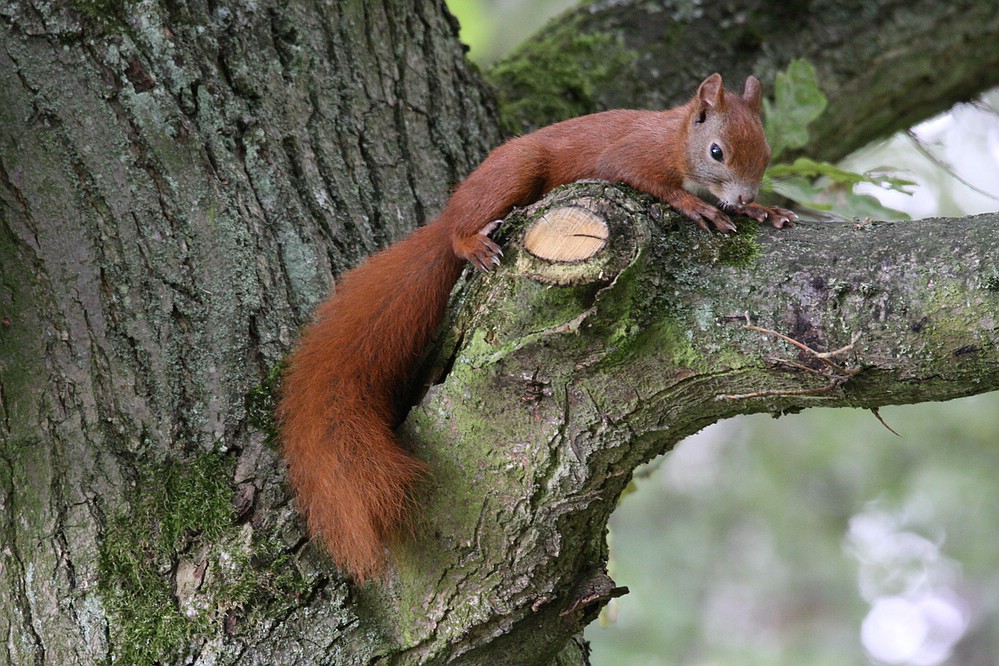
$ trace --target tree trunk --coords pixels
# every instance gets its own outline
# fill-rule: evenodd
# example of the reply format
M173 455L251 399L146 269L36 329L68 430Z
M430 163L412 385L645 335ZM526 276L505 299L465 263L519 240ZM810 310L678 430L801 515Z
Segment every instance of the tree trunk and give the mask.
M366 664L385 656L394 663L585 663L578 632L618 590L603 573L605 520L635 465L710 421L735 412L796 409L816 401L869 405L950 396L994 388L996 260L985 220L951 222L934 243L918 241L924 226L808 227L778 234L712 237L631 195L593 185L555 195L578 197L608 219L614 233L592 276L547 289L534 280L551 269L512 258L508 272L479 282L462 298L488 306L489 317L461 310L443 352L464 341L448 376L402 429L434 471L418 537L393 552L393 574L384 585L352 586L305 537L286 487L269 417L280 361L334 275L435 213L455 184L499 138L498 121L489 93L466 62L443 3L172 3L77 2L72 5L0 1L0 354L0 490L4 508L0 603L7 661L13 664L169 663ZM740 315L826 352L862 332L841 377L769 334L742 329ZM821 264L822 244L869 258L865 267ZM667 244L646 219L649 214L673 230ZM815 367L819 376L766 358L770 356ZM725 64L705 53L703 72Z
M319 553L299 563L304 538L288 496L280 454L254 424L270 414L266 391L255 390L285 355L316 301L327 293L332 276L439 210L449 190L498 138L488 95L464 59L454 23L441 3L245 3L215 7L172 3L0 4L0 380L4 554L0 585L8 663L29 664L140 663L250 659L271 664L320 659L323 645L341 642L344 627L358 626L355 610L336 606L348 590Z

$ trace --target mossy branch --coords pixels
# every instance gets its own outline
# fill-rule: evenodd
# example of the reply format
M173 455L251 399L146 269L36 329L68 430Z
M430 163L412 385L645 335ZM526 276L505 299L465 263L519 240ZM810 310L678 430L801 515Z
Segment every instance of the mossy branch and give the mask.
M421 496L423 526L416 539L396 547L395 574L383 592L387 611L407 618L403 648L455 658L474 648L486 649L480 636L523 647L509 660L496 660L503 650L489 650L490 663L545 664L609 597L584 590L615 588L606 576L605 523L636 466L671 449L676 442L712 422L743 412L789 413L814 405L867 407L951 398L999 388L999 245L993 232L997 216L865 224L804 223L780 232L743 219L735 235L708 234L649 197L601 183L583 183L560 190L508 222L505 265L491 275L472 281L463 297L473 304L453 323L464 343L455 353L451 372L411 415L403 430L417 455L431 464L431 479ZM552 263L553 280L544 275L544 262L518 247L526 226L557 208L583 207L605 220L611 232L608 244L589 260L600 268L568 278ZM483 598L495 612L483 612Z

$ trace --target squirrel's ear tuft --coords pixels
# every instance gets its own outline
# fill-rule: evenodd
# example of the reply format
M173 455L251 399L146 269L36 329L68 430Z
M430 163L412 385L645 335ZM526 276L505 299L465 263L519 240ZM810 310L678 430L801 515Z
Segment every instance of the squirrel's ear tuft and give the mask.
M742 98L746 103L755 113L759 114L761 110L762 93L761 84L755 76L749 75L746 80L743 93Z
M698 88L696 96L700 113L703 114L708 111L712 110L718 112L722 111L724 104L724 89L721 75L716 72L703 81Z

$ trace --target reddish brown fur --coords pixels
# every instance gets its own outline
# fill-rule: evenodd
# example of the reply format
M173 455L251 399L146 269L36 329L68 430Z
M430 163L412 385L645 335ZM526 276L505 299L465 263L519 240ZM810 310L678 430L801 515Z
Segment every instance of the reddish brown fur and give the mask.
M725 216L682 188L690 173L685 150L688 127L703 105L696 97L685 105L669 111L610 111L565 121L511 141L495 149L458 187L440 215L432 222L340 277L335 294L318 308L314 323L306 329L286 375L279 412L284 450L289 463L289 477L312 535L321 538L338 564L360 581L383 570L384 544L405 520L413 483L425 470L425 465L399 448L392 430L409 391L414 366L443 315L452 288L467 260L489 267L496 247L481 231L494 220L504 217L513 206L530 203L555 186L588 177L622 182L661 198L705 226L702 217ZM754 127L732 127L741 160L755 163L733 165L736 171L749 169L756 173L761 154L770 154L759 128L758 112L737 96L722 91L727 109L723 124L743 125L749 117ZM717 74L701 84L722 87Z

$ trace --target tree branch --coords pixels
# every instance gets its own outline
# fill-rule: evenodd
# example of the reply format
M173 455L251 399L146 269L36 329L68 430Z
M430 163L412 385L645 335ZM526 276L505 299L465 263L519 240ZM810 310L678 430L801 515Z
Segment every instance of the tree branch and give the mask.
M873 141L909 127L952 106L956 100L968 100L999 84L999 50L992 47L999 38L999 16L992 2L976 0L950 2L887 0L829 0L807 3L776 3L760 0L698 3L686 11L639 0L592 3L561 16L490 72L513 124L520 129L542 125L573 115L620 107L666 108L686 100L699 81L713 70L740 83L749 74L755 74L771 92L775 74L795 58L805 58L816 67L819 83L830 102L824 114L812 124L810 143L799 151L815 159L836 160Z
M421 499L423 526L416 538L396 547L396 573L381 597L392 616L409 618L404 633L422 661L445 655L452 659L496 641L486 664L545 664L616 590L606 573L605 524L636 466L671 449L680 439L719 419L750 412L789 413L814 405L867 407L951 398L999 388L999 245L993 232L998 216L866 224L805 223L781 232L742 219L737 235L707 234L660 204L607 184L589 183L565 187L516 217L507 229L507 260L497 273L472 281L463 297L473 304L452 324L462 342L445 383L435 386L403 427L417 455L431 464L431 479ZM517 246L523 228L552 208L583 206L605 219L611 232L607 247L566 280L563 267L532 257Z

